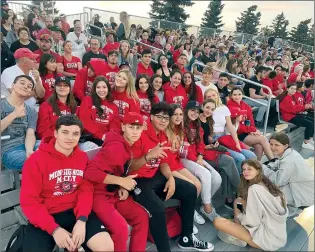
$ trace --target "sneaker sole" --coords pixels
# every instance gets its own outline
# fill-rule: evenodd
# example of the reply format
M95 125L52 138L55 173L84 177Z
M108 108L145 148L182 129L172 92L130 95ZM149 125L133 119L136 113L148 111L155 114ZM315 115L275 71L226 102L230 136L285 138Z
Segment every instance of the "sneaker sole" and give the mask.
M193 247L184 247L179 244L178 243L178 247L182 249L183 250L187 250L192 251L192 250L196 251L200 251L205 252L212 251L214 250L214 246L212 244L211 248L205 249L200 249Z
M220 239L224 242L228 244L230 244L240 247L246 247L247 245L248 244L244 241L242 241L230 235L220 231L218 231L218 234L217 234Z

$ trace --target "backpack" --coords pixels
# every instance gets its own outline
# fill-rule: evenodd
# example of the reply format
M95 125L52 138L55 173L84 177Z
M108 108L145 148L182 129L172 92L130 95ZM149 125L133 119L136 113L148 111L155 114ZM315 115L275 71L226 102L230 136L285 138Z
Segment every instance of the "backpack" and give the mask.
M5 252L23 252L23 246L26 229L26 225L20 225L18 229L14 232L9 241L6 248Z

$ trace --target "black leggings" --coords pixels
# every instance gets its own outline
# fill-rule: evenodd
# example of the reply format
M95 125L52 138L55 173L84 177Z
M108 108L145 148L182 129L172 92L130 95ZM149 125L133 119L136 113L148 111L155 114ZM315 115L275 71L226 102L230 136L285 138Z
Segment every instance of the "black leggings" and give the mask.
M158 251L165 252L171 251L169 241L166 225L164 201L166 194L163 190L167 181L165 177L158 171L153 178L143 178L135 179L137 182L137 187L141 189L141 194L133 196L135 201L142 205L150 214L150 230ZM184 180L175 177L175 192L172 198L177 199L181 201L182 236L190 236L193 232L193 218L197 195L197 190L194 185Z
M306 140L308 140L313 137L314 133L314 116L312 119L311 115L297 115L289 121L297 126L301 127L305 127L304 138Z

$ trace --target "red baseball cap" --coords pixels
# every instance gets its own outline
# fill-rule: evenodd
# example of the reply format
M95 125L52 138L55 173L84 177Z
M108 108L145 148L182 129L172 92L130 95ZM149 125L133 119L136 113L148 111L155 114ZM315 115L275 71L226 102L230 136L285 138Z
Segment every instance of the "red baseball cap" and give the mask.
M26 57L31 59L35 59L40 56L38 55L40 54L35 54L30 50L27 48L19 48L21 49L17 49L14 54L14 58L17 59L24 57Z
M144 123L143 118L140 114L133 112L128 112L128 113L124 115L123 122L122 122L124 125L129 124L134 124L143 125Z
M241 110L240 108L236 107L231 107L230 109L229 107L231 114L231 118L235 118L241 115L246 115L247 113L247 111L245 110Z

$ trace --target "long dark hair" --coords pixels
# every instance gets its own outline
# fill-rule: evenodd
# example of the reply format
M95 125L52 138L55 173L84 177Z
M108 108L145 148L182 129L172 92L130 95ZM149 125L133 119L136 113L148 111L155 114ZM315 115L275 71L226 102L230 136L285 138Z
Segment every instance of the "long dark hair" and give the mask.
M209 126L210 135L211 137L214 131L213 129L214 123L214 121L213 116L210 116L206 118L206 120ZM213 103L215 106L216 108L216 102L212 99L206 99L205 101L204 99L203 106L204 106L208 103Z
M149 76L145 74L139 74L135 82L135 87L137 91L140 90L139 84L140 80L140 79L145 78L148 83L148 88L146 92L148 96L148 98L152 105L153 103L154 105L155 100L154 102L154 97L155 97L153 88L151 84Z
M191 101L196 101L197 99L197 89L193 73L189 72L186 72L185 74L184 72L181 83L184 88L185 88L184 77L187 74L189 74L191 78L192 82L191 82L188 96L188 100Z
M166 130L166 134L168 138L169 142L171 142L173 141L175 136L178 135L181 140L182 141L184 137L184 125L183 121L179 126L173 124L171 120ZM179 104L170 104L171 113L171 117L172 117L177 109L181 109L184 112L182 108Z
M61 112L57 104L57 100L59 100L56 90L56 88L55 87L53 93L47 100L47 101L52 107L53 111L57 116L61 116ZM70 90L66 100L66 104L69 108L70 106L71 114L76 114L77 106L76 102L74 98L74 96L71 90L71 86L69 86Z
M242 167L246 164L252 167L258 171L257 177L249 181L244 178L243 174L241 175L241 179L239 188L238 192L239 196L243 198L246 202L247 201L248 195L248 190L251 185L262 183L266 186L270 194L271 194L275 197L279 196L283 207L286 208L286 202L284 198L284 196L281 190L274 184L270 181L270 179L265 176L262 169L262 165L256 160L250 159L242 161Z
M297 84L295 83L291 84L289 84L287 88L288 89L282 92L282 93L277 96L277 98L279 101L280 102L288 95L288 91L287 90L292 86L297 86ZM296 96L292 96L292 98L296 103L295 97Z
M188 112L190 110L186 109L184 111L184 124L185 132L187 139L190 144L199 144L201 141L200 130L201 124L199 119L198 118L194 121L192 121L189 119ZM196 129L196 134L194 138L193 137L191 126L192 123L194 128Z
M29 28L34 27L33 23L33 19L36 17L34 13L29 13L27 17L27 27Z
M50 54L45 54L47 53L43 54L40 58L39 68L38 70L40 74L40 76L44 76L43 77L47 75L48 74L48 70L46 66L46 65L49 61L52 62L56 62L56 60L55 56L54 56ZM55 73L56 75L56 70Z
M150 84L154 92L153 85L153 83L155 79L156 78L160 78L162 81L162 76L157 74L154 74L150 79ZM163 86L163 84L162 82L161 88L158 90L156 91L161 91Z
M91 95L93 105L96 107L97 113L100 116L98 117L102 117L104 112L103 108L101 107L102 101L102 100L98 95L96 92L96 87L99 82L104 81L106 84L108 89L108 93L106 97L106 100L112 101L113 100L111 88L109 82L105 76L97 76L94 81L92 86Z

